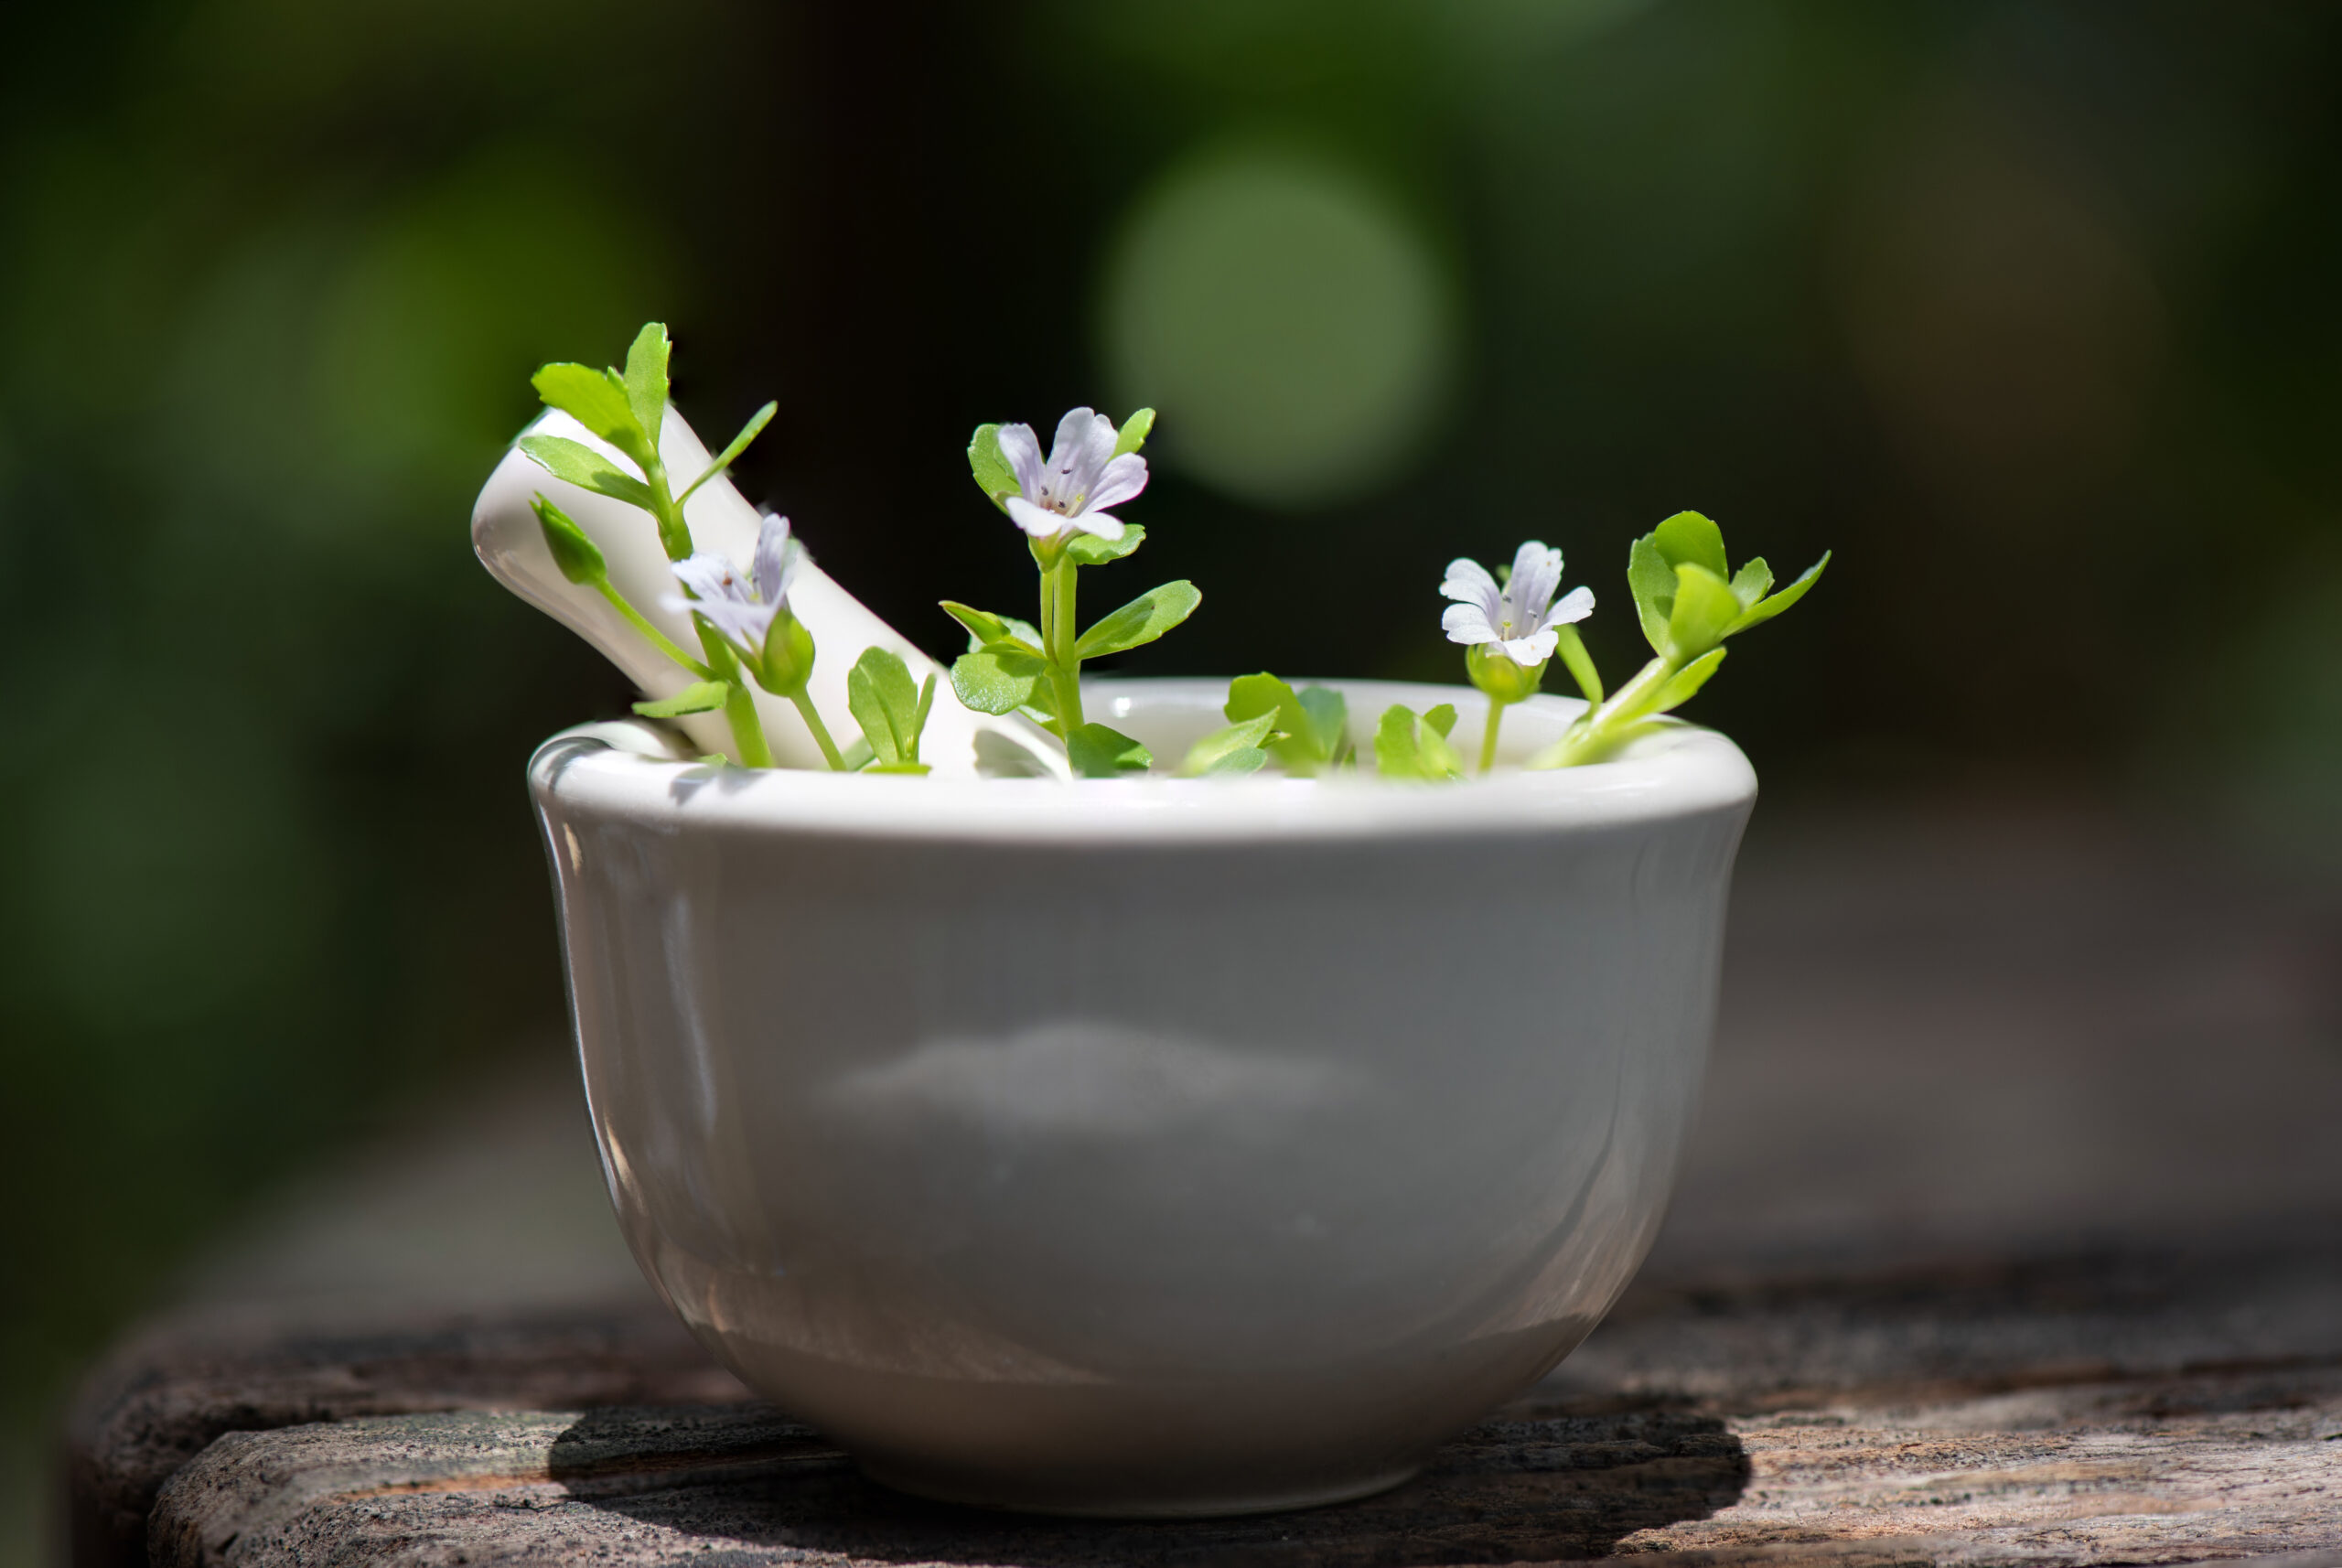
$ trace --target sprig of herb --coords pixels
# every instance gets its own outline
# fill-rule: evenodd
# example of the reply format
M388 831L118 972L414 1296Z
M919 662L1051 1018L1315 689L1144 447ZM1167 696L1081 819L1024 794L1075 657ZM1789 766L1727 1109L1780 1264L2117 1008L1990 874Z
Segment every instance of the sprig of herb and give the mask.
M1724 660L1724 640L1779 615L1808 593L1832 559L1828 552L1793 583L1775 593L1771 570L1761 557L1731 570L1718 525L1702 514L1686 510L1671 517L1631 545L1627 575L1642 628L1656 656L1606 699L1587 665L1588 709L1560 740L1533 756L1525 766L1533 769L1566 767L1599 760L1638 732L1648 720L1680 706L1700 690Z
M1104 564L1131 554L1144 539L1144 529L1124 523L1103 509L1135 498L1145 488L1148 468L1139 452L1154 423L1153 410L1141 409L1120 427L1087 407L1065 414L1046 459L1030 426L1019 424L978 426L967 451L977 486L1024 532L1041 577L1037 625L947 600L940 607L969 632L970 649L951 667L953 691L965 706L992 714L1024 713L1063 741L1073 771L1085 778L1110 778L1147 769L1154 760L1144 746L1107 726L1085 721L1079 673L1083 661L1128 650L1155 640L1187 618L1200 602L1200 593L1186 579L1163 585L1078 631L1077 578L1080 568Z

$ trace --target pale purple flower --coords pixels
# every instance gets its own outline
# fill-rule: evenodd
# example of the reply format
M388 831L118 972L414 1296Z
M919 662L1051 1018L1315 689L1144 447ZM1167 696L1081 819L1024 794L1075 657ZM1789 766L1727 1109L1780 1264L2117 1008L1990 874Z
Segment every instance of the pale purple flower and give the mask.
M1520 546L1508 584L1500 589L1490 574L1471 559L1458 558L1450 564L1440 592L1456 602L1444 613L1443 626L1450 641L1469 645L1491 644L1523 669L1542 664L1552 655L1558 639L1557 627L1584 619L1595 607L1592 591L1581 585L1554 602L1562 580L1563 553L1532 540Z
M1045 462L1032 427L1023 424L1003 424L996 433L1000 450L1018 481L1022 493L1004 498L1005 510L1019 527L1036 539L1054 539L1078 529L1111 542L1121 539L1124 524L1102 510L1136 497L1144 489L1148 477L1145 460L1133 452L1116 456L1117 431L1112 421L1084 406L1065 413Z
M745 576L725 555L703 551L671 565L672 574L695 597L667 596L661 601L666 608L702 616L725 639L753 657L759 657L773 622L785 607L791 582L806 558L802 544L793 539L788 519L768 514L764 518L755 551L752 576Z

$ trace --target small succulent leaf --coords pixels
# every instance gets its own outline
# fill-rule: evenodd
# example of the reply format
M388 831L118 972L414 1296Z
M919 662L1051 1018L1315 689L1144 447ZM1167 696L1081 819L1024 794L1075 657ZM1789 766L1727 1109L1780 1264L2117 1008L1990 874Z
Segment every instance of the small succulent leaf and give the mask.
M972 710L994 714L1005 714L1034 703L1047 666L1040 658L995 645L961 656L951 668L951 684L960 701Z
M1731 576L1721 531L1710 519L1695 511L1682 511L1664 520L1649 537L1671 567L1688 564L1700 565L1722 579Z
M917 758L923 733L931 713L939 679L938 673L931 670L924 679L919 690L914 713L911 733L911 757Z
M542 366L531 380L544 404L570 414L593 434L617 446L630 458L639 463L650 448L625 389L606 371L577 363L551 363Z
M602 495L649 510L651 492L642 481L615 467L607 457L580 443L559 436L537 435L523 436L518 444L524 454L554 477Z
M967 450L972 476L980 489L1004 512L1004 497L1021 492L1021 485L1000 448L997 424L985 424L975 428Z
M1241 723L1262 715L1274 720L1274 729L1282 734L1273 746L1263 742L1287 770L1302 777L1312 774L1331 758L1331 746L1322 742L1302 698L1287 683L1270 673L1262 672L1231 680L1229 698L1222 710L1230 720Z
M1119 431L1113 455L1117 456L1139 451L1144 445L1155 418L1155 411L1151 407L1137 410L1124 421Z
M1066 545L1066 553L1080 565L1097 565L1125 557L1136 550L1145 538L1145 529L1136 524L1125 524L1122 537L1111 542L1093 534L1079 533Z
M1374 745L1378 774L1387 779L1437 782L1459 779L1463 776L1462 760L1446 740L1445 725L1452 725L1455 716L1452 705L1443 704L1420 717L1401 704L1386 710L1378 724Z
M722 682L703 682L691 684L670 698L633 703L633 711L639 715L655 718L664 718L719 710L725 705L728 695L728 683Z
M1773 579L1769 566L1762 556L1746 561L1732 578L1730 586L1745 609L1753 606L1762 599L1770 589Z
M768 402L753 414L739 433L676 499L679 506L708 482L726 471L769 422L777 410L777 402Z
M1426 714L1423 726L1417 737L1417 752L1423 777L1431 781L1444 781L1461 779L1464 775L1463 758L1449 743L1444 731L1434 728L1430 714Z
M1732 635L1769 619L1794 605L1814 585L1830 562L1831 553L1825 552L1824 555L1803 574L1786 587L1752 606L1726 629L1725 635Z
M670 390L669 369L671 344L664 324L651 321L643 327L629 348L621 381L622 392L651 451L656 452Z
M1347 736L1347 703L1341 693L1321 685L1311 685L1298 693L1298 703L1304 714L1306 737L1314 754L1323 762L1334 761Z
M541 492L530 502L540 522L542 534L553 561L566 581L579 585L597 584L607 579L607 563L601 552L577 524Z
M1153 757L1142 744L1104 725L1092 723L1080 725L1066 737L1069 761L1077 776L1092 779L1114 778L1151 768Z
M1418 718L1412 709L1394 703L1380 715L1374 738L1374 750L1378 774L1384 779L1415 780L1423 778L1416 743Z
M1279 711L1274 707L1204 736L1189 748L1177 771L1180 777L1250 773L1258 770L1267 760L1266 744L1275 732Z
M1041 638L1037 628L1030 623L1013 617L994 615L954 601L940 601L940 607L970 633L969 652L994 643L1010 643L1037 655L1041 652Z
M1668 712L1686 702L1710 679L1720 666L1728 650L1720 644L1674 673L1654 698L1650 713Z
M917 760L919 691L900 656L876 646L866 649L847 674L848 705L881 765L893 766Z
M1200 602L1200 593L1185 579L1160 585L1104 617L1080 636L1072 650L1077 660L1103 657L1154 641L1188 618Z
M841 771L851 773L862 771L871 767L876 758L867 737L857 737L841 749Z
M931 771L930 766L913 760L891 764L875 764L866 770L873 774L923 776Z
M1741 616L1741 606L1725 579L1696 564L1683 563L1675 567L1678 587L1668 627L1669 655L1687 664L1714 647Z
M1628 579L1644 634L1655 654L1665 652L1667 630L1677 587L1674 571L1649 535L1632 543L1628 568Z

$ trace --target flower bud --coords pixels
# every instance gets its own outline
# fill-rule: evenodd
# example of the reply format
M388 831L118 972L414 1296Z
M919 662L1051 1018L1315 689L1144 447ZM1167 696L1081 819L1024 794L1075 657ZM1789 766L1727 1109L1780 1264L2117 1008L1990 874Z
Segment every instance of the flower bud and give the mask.
M815 646L811 633L790 610L783 608L775 617L767 636L757 675L759 684L776 695L793 696L806 688L815 665Z
M1475 644L1466 650L1467 672L1473 684L1498 704L1514 704L1537 693L1549 660L1524 669L1492 644Z

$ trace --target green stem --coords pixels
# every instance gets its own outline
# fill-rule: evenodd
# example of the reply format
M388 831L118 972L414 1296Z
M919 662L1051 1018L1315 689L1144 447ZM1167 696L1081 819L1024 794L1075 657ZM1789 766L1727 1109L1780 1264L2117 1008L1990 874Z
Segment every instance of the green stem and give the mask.
M1568 767L1591 761L1623 738L1626 731L1650 714L1661 692L1681 666L1662 655L1650 660L1628 682L1598 706L1590 709L1561 739L1531 758L1529 767L1536 768Z
M1076 631L1076 575L1079 564L1065 553L1044 573L1041 607L1044 650L1049 662L1051 684L1062 737L1069 742L1070 735L1084 725L1079 677L1080 659L1075 655Z
M770 768L775 763L756 709L755 699L733 650L695 616L694 622L708 657L710 678L724 681L727 685L725 711L743 766Z
M661 651L704 680L713 678L708 665L692 658L643 617L605 577L597 581L595 585L603 596L634 628Z
M671 560L682 561L693 553L693 542L680 505L671 496L667 474L662 462L654 455L643 467L645 481L651 493L651 510L662 546Z
M845 764L828 730L811 702L808 689L801 686L790 696L817 743L832 770L845 771Z
M1497 754L1500 725L1506 704L1496 701L1492 698L1489 703L1479 761L1479 772L1485 776L1493 769Z
M1557 650L1591 709L1603 703L1605 693L1598 672L1575 627L1565 625L1558 628Z

